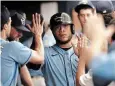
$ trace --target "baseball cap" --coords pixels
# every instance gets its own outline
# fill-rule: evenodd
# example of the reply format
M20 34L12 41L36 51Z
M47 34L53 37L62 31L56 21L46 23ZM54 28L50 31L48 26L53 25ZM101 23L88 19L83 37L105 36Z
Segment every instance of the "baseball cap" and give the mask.
M14 16L17 12L16 10L10 10L10 16Z
M76 7L74 8L77 13L79 13L80 10L87 7L90 8L95 8L93 4L91 3L93 2L87 1L80 1Z
M25 22L25 24L27 24L31 25L32 23L30 20L26 19Z
M7 23L10 17L10 13L7 7L3 6L1 6L1 24L2 26Z
M114 9L115 12L115 5L113 5Z
M67 13L61 12L63 13L57 13L52 16L50 20L50 26L52 30L53 28L54 27L61 24L73 24L71 19L69 15Z
M12 16L11 15L12 22L12 26L13 26L18 30L27 31L25 32L30 32L30 30L25 27L25 20L26 20L22 15L17 12Z
M109 0L107 1L96 1L98 2L94 4L97 11L97 13L106 14L107 13L111 13L114 9L112 2Z

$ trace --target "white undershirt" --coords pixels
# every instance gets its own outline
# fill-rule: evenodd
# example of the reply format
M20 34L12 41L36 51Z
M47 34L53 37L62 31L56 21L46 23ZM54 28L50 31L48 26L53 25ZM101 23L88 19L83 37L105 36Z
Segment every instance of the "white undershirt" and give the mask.
M89 72L80 76L79 84L82 86L94 86L92 78L92 73L91 69L88 71ZM107 86L115 86L115 81L113 81Z

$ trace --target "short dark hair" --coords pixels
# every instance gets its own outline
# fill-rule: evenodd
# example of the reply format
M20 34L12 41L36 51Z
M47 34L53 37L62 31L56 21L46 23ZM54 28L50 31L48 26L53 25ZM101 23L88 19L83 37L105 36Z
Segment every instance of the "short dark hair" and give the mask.
M107 14L102 14L104 19L105 26L108 26L111 20L112 20L112 16L111 13L105 13Z
M115 19L112 19L109 24L110 25L115 25Z
M2 6L1 7L1 31L3 28L4 24L8 23L10 15L10 13L8 9L6 8L8 7Z
M78 5L74 8L77 13L79 14L80 12L80 10L85 9L93 9L93 7L87 4L81 4L79 5Z

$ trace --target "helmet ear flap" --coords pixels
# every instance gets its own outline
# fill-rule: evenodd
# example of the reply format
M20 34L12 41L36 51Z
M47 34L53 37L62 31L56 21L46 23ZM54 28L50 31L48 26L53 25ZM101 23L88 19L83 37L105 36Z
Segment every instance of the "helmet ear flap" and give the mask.
M73 24L71 24L71 30L72 34L75 34L75 28Z

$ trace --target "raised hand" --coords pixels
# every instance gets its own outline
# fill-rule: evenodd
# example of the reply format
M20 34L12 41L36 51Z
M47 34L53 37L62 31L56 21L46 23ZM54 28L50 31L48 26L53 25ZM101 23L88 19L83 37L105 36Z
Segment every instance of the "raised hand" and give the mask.
M96 14L98 13L94 12L94 15L90 17L88 17L88 18L83 28L84 28L83 31L84 29L84 34L91 40L95 39L96 40L101 38L105 36L105 27L102 15L100 14Z
M85 51L88 47L89 41L87 37L85 35L81 34L80 36L76 36L76 39L73 39L76 40L76 44L75 41L73 41L72 45L73 45L74 50L75 54L79 56L82 55L84 55L82 54L86 52Z
M44 21L40 24L41 19L40 18L40 14L36 14L38 13L32 15L32 26L31 26L27 24L28 27L32 33L36 36L40 36L41 38L43 31L43 27Z
M42 59L44 59L44 46L43 45L42 39L43 27L44 21L40 23L41 19L40 18L40 14L36 14L38 13L32 15L32 26L28 25L30 24L27 25L30 30L34 35L35 39L35 46L34 51L35 49L40 56L41 54L41 57L43 57Z

